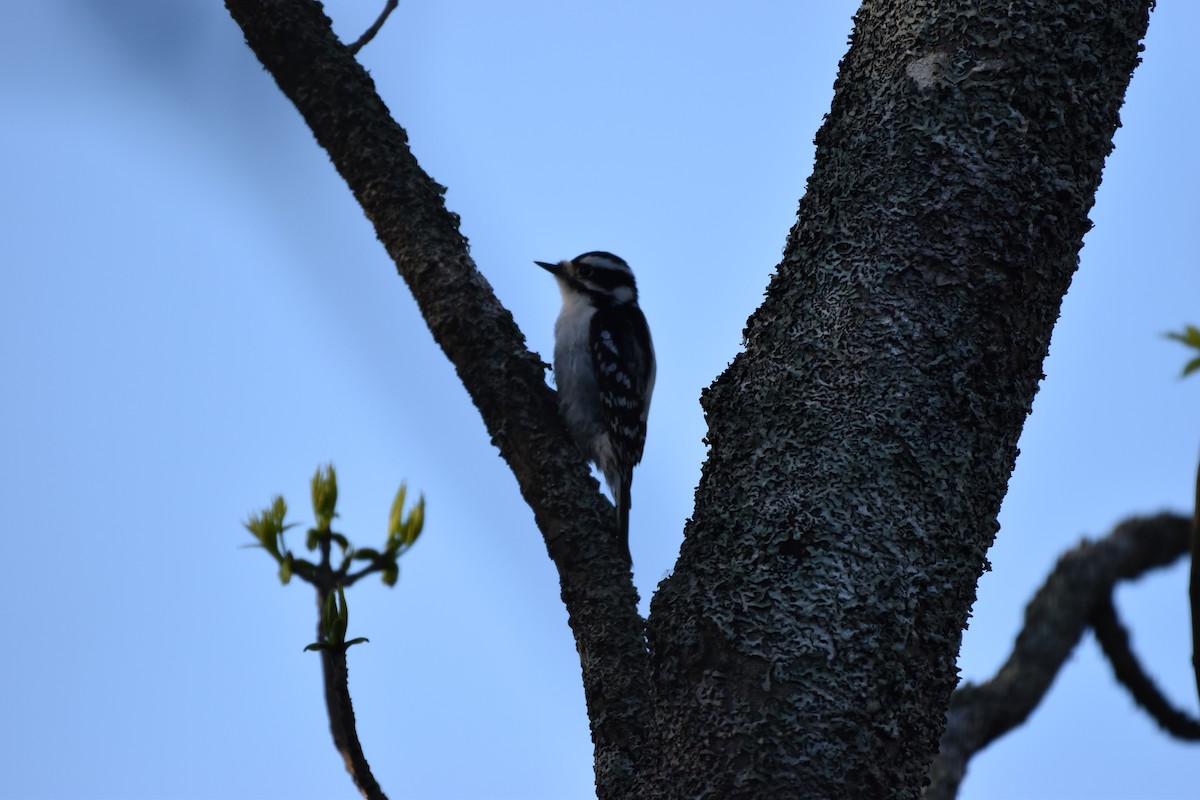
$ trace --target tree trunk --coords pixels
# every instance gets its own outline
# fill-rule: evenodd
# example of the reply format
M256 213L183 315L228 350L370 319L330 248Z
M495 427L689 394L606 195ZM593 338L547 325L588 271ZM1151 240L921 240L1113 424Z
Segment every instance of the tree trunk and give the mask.
M661 747L653 797L917 797L945 720L961 636L1017 452L1016 443L1038 385L1054 321L1071 278L1127 85L1147 26L1150 1L925 3L880 0L863 4L818 144L816 166L766 300L747 325L745 350L703 396L711 447L678 566L654 598L649 626Z
M580 655L596 757L597 790L602 798L918 797L944 723L959 644L1054 323L1072 274L1152 0L971 0L867 0L860 11L830 113L817 138L817 163L767 300L748 322L746 350L703 396L711 445L679 563L653 600L647 650L629 574L593 531L613 520L558 421L542 367L471 261L438 185L421 171L368 76L335 37L313 0L225 0L251 47L301 113L362 205L513 470L555 562Z

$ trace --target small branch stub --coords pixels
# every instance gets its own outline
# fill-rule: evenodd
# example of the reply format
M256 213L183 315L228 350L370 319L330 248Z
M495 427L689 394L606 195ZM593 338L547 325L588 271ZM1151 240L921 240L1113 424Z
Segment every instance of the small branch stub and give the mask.
M377 19L362 35L359 39L346 48L353 54L357 54L366 44L370 42L382 27L391 13L398 5L398 0L387 0L385 7Z

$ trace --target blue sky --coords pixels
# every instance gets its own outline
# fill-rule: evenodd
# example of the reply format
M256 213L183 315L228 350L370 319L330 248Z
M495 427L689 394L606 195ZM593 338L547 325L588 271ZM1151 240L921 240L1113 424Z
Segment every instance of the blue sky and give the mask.
M372 639L351 653L351 681L366 751L385 789L398 798L582 798L592 795L591 750L576 658L551 564L513 480L357 206L297 115L260 68L219 3L196 0L45 0L6 7L10 35L0 53L0 226L1 497L8 579L7 656L0 664L0 796L16 798L310 798L354 795L327 733L316 657L300 651L313 637L314 605L306 585L280 586L239 522L282 492L302 525L311 521L306 484L316 465L333 460L341 476L341 529L362 545L382 540L392 493L402 479L428 496L428 526L390 592L374 582L351 591L351 633ZM713 4L405 2L361 57L469 236L474 257L537 351L548 358L559 293L532 259L554 260L596 248L616 251L635 267L661 361L646 457L635 482L632 549L644 602L673 563L704 453L698 394L733 356L790 228L856 4L850 2ZM1004 660L1026 603L1062 551L1135 513L1188 509L1200 439L1200 382L1176 380L1186 353L1160 334L1200 319L1195 31L1200 29L1200 4L1160 3L1126 105L1077 274L1056 333L961 657L963 676L983 680ZM1119 687L1087 638L1028 724L973 761L964 798L1173 798L1194 795L1196 751L1163 737ZM1119 604L1148 667L1177 702L1195 712L1183 568L1178 567L1120 591ZM327 6L344 38L357 38L383 3L337 0Z

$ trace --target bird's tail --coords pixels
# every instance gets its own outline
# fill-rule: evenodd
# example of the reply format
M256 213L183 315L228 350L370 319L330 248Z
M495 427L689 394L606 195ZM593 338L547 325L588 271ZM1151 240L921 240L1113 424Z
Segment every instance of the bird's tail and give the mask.
M632 475L620 476L618 492L615 498L617 513L617 526L618 542L627 563L632 567L632 561L629 546L629 516L631 504L630 492Z

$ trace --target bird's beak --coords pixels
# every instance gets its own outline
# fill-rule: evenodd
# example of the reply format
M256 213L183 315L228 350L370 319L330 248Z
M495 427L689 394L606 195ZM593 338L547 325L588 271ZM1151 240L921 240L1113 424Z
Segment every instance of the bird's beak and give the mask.
M560 263L551 263L536 261L534 263L551 273L557 276L561 273L562 268Z

